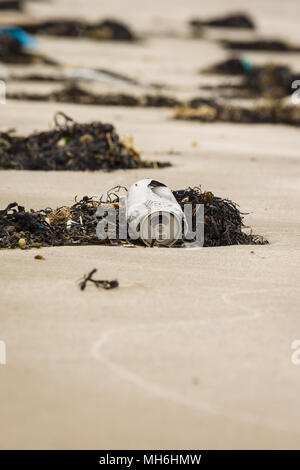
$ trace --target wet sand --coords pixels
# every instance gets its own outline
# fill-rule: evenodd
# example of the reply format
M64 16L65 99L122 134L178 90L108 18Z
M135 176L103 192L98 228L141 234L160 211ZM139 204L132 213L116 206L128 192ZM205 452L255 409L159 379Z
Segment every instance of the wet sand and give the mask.
M136 180L146 177L160 179L174 189L201 184L202 188L240 203L247 225L270 241L268 246L239 246L193 250L110 247L74 247L44 248L38 251L47 258L44 262L33 259L37 251L0 250L0 337L7 345L7 366L0 366L0 394L1 448L121 449L188 448L299 448L300 429L299 420L300 365L293 365L291 343L300 337L300 304L299 129L286 126L191 123L171 120L171 109L136 109L8 101L0 110L0 129L14 127L21 133L50 128L55 111L61 110L82 122L97 119L113 123L121 136L132 135L144 158L171 161L174 167L161 170L137 170L106 173L38 172L0 171L0 208L13 201L34 209L71 203L76 195L99 195L118 184L128 186ZM161 80L173 87L173 94L197 93L200 77L196 73L198 68L226 56L224 50L207 42L184 38L183 22L197 13L214 14L236 9L240 2L211 2L204 10L192 1L166 8L166 2L151 2L148 16L132 6L129 24L139 23L138 31L155 32L156 36L142 45L80 42L41 38L41 51L64 61L89 66L109 67L140 79ZM290 1L282 13L282 2L253 2L247 9L269 35L273 31L300 43L295 3ZM99 278L119 280L120 288L112 291L98 291L92 286L82 293L77 286L77 280L94 267L98 268ZM99 9L99 16L115 16L118 2L114 1ZM88 17L93 1L72 4ZM31 11L44 17L51 5L34 4ZM298 55L270 55L296 66ZM63 0L56 11L65 14L70 2ZM167 24L178 37L163 37ZM121 2L119 17L126 18L125 2ZM262 54L250 55L262 61Z

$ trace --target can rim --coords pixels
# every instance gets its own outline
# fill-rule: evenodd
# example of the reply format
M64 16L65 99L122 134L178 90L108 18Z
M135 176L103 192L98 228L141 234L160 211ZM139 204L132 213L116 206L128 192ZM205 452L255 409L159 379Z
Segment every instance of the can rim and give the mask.
M160 210L156 210L149 213L141 220L140 225L140 237L146 245L151 246L155 244L158 246L171 246L179 240L182 239L182 219L176 213L172 211ZM155 237L152 238L153 232L153 227L150 228L151 232L149 237L149 220L153 220L153 216L157 216L162 217L166 214L169 219L171 217L174 222L173 227L173 237L161 240ZM148 225L145 228L145 223ZM148 233L148 236L145 234ZM151 227L151 221L150 226Z

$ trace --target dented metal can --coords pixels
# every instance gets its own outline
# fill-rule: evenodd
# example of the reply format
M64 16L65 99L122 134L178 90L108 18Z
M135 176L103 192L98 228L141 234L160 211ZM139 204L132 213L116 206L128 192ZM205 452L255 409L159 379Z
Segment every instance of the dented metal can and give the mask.
M156 180L150 179L144 179L135 183L129 188L127 198L127 217L129 237L133 239L141 239L147 246L171 246L179 240L182 240L186 225L185 216L180 206L177 202L171 190L164 184Z

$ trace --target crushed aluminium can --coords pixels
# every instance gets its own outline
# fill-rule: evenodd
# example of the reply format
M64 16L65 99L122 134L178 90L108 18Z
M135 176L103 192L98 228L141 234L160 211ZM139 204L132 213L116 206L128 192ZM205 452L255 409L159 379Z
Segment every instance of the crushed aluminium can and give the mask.
M140 238L147 246L171 246L179 240L182 240L186 225L184 214L180 206L177 202L171 190L164 184L158 181L151 179L144 179L135 183L129 188L127 198L127 218L129 233L129 237L135 239Z

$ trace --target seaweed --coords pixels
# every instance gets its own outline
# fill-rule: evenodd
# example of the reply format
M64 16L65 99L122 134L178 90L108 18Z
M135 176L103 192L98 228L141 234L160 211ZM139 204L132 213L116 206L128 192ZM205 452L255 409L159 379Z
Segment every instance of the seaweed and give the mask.
M56 171L64 170L75 171L85 171L146 168L158 168L170 166L170 163L165 162L145 161L141 159L140 153L129 140L121 142L113 125L100 122L93 122L85 124L78 123L60 111L55 116L55 129L33 134L26 137L15 136L9 132L0 132L0 170L14 169L19 170L33 170Z
M22 0L3 0L1 1L0 2L0 9L1 11L10 10L22 11L24 6L24 1Z
M66 82L75 83L79 81L86 81L90 82L93 81L108 80L121 82L132 85L139 85L138 81L126 75L110 70L103 68L97 69L90 69L86 68L80 69L65 68L62 72L51 74L34 72L36 73L11 74L9 78L13 81L29 81L62 83Z
M8 34L0 34L0 62L12 64L37 64L56 65L57 63L53 60L49 58L39 54L27 51L24 47L17 39L12 36Z
M173 191L174 196L183 210L185 204L192 204L192 212L195 213L196 208L196 204L204 204L204 247L236 245L263 244L269 243L263 237L249 233L248 234L243 231L244 224L243 219L244 214L240 212L238 205L229 199L215 196L212 192L208 191L202 192L201 187L197 186L192 188L190 187L186 189ZM194 219L193 226L194 228Z
M293 73L289 66L283 65L278 65L270 63L260 67L256 67L249 71L244 78L242 86L245 90L249 90L252 95L261 96L272 98L280 98L291 94L293 80L294 81L299 75Z
M262 66L254 66L247 61L236 58L233 58L226 61L216 64L211 67L204 70L205 73L214 73L228 75L241 75L243 80L238 84L222 84L211 86L205 86L201 89L214 90L232 90L230 97L234 98L239 97L251 98L262 97L277 99L282 98L291 94L292 86L293 81L299 77L299 74L293 72L289 66L273 63L267 63Z
M298 126L300 125L300 108L296 105L287 105L279 100L273 102L269 102L251 107L245 107L227 104L222 104L212 100L205 100L200 97L175 108L173 116L176 119L201 121L202 122L217 122L250 123L263 123L284 124Z
M94 93L83 88L72 82L71 83L59 90L47 94L27 93L22 92L14 93L7 93L7 99L38 101L45 101L63 103L72 103L90 105L119 106L138 107L173 107L181 103L178 100L172 97L156 94L148 94L140 96L136 96L126 93Z
M242 75L246 74L248 70L252 68L251 63L243 59L236 57L230 57L225 60L212 65L199 72L204 73L215 74L230 75Z
M85 196L78 202L76 197L73 206L63 206L56 209L48 208L37 211L32 210L27 211L15 202L8 205L4 210L0 210L0 248L19 248L24 249L54 246L87 245L120 245L127 246L144 245L140 240L122 239L118 238L118 229L116 239L99 239L96 234L97 221L96 212L100 205L107 211L111 206L118 207L120 199L118 194L121 187L116 187L109 191L106 197L96 198ZM263 237L244 232L243 215L236 204L228 199L222 199L207 191L203 192L199 186L192 188L172 191L181 208L186 204L191 204L195 218L196 204L204 204L204 247L218 246L264 244L268 243ZM120 228L119 216L116 220L117 229ZM19 240L24 240L20 245Z
M227 49L239 50L262 51L289 52L300 52L300 46L295 46L284 41L275 39L264 39L242 40L225 40L225 39L220 42Z
M24 30L32 34L55 36L62 37L85 38L100 40L108 40L133 41L137 39L135 35L131 30L130 27L121 22L115 21L111 19L107 19L93 23L90 23L85 21L66 19L52 19L54 20L49 20L38 23L26 23L21 26Z
M232 14L226 15L222 17L213 18L208 20L204 20L196 18L190 20L189 24L193 31L196 32L203 27L223 27L228 28L251 29L255 29L255 25L252 19L248 15L241 13Z
M119 284L117 280L107 281L109 280L97 280L93 279L93 275L97 272L97 269L93 269L88 275L84 275L83 279L84 280L80 281L79 286L81 290L85 290L88 283L92 283L93 284L98 288L102 288L106 290L108 290L116 288L120 285Z

